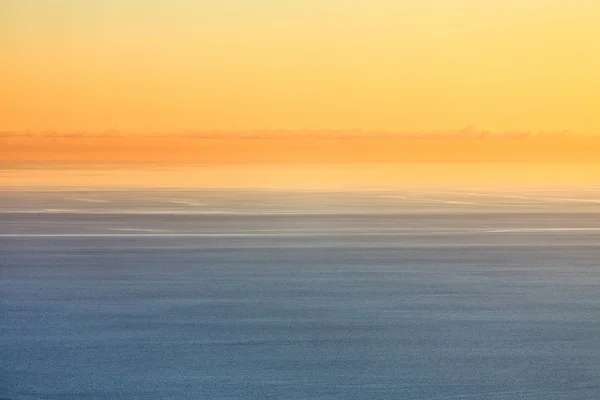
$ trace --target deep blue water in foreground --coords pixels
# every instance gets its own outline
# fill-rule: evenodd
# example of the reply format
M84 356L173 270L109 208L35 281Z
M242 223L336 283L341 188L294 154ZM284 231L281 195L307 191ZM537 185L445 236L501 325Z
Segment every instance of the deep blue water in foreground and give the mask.
M11 211L0 215L0 288L2 305L0 324L0 399L507 399L600 399L600 213L504 213L309 214L263 215L215 214L43 212L25 213Z

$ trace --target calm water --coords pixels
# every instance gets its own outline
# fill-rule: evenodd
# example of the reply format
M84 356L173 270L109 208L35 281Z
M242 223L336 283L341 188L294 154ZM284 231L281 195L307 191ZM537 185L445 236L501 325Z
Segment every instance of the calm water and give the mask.
M528 195L434 194L419 197L415 194L286 194L199 192L70 192L3 193L0 209L0 289L2 305L0 324L0 399L510 399L600 399L600 212L593 200L562 193Z

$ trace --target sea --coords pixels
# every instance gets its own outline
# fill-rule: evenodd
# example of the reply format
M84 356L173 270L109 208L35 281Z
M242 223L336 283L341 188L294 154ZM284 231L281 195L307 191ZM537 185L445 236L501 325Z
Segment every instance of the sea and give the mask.
M421 190L309 191L158 189L4 189L0 190L0 400L235 399L300 399L507 400L600 399L600 190Z

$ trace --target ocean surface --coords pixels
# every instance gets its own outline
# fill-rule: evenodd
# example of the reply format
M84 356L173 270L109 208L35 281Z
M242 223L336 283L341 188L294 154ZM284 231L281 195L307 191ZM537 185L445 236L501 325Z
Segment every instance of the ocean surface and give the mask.
M0 191L0 400L232 399L507 399L600 399L600 204L598 191L436 192L289 192L193 190L4 190Z

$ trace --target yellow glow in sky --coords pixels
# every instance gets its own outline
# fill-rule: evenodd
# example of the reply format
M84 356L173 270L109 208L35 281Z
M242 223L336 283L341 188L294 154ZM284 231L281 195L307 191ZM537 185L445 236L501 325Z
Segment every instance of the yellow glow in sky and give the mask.
M580 133L600 134L600 2L596 0L286 0L114 0L92 1L68 0L3 0L0 9L0 130L101 130L109 128L142 132L194 129L329 128L361 128L405 131L450 129L471 125L494 130L569 130Z

